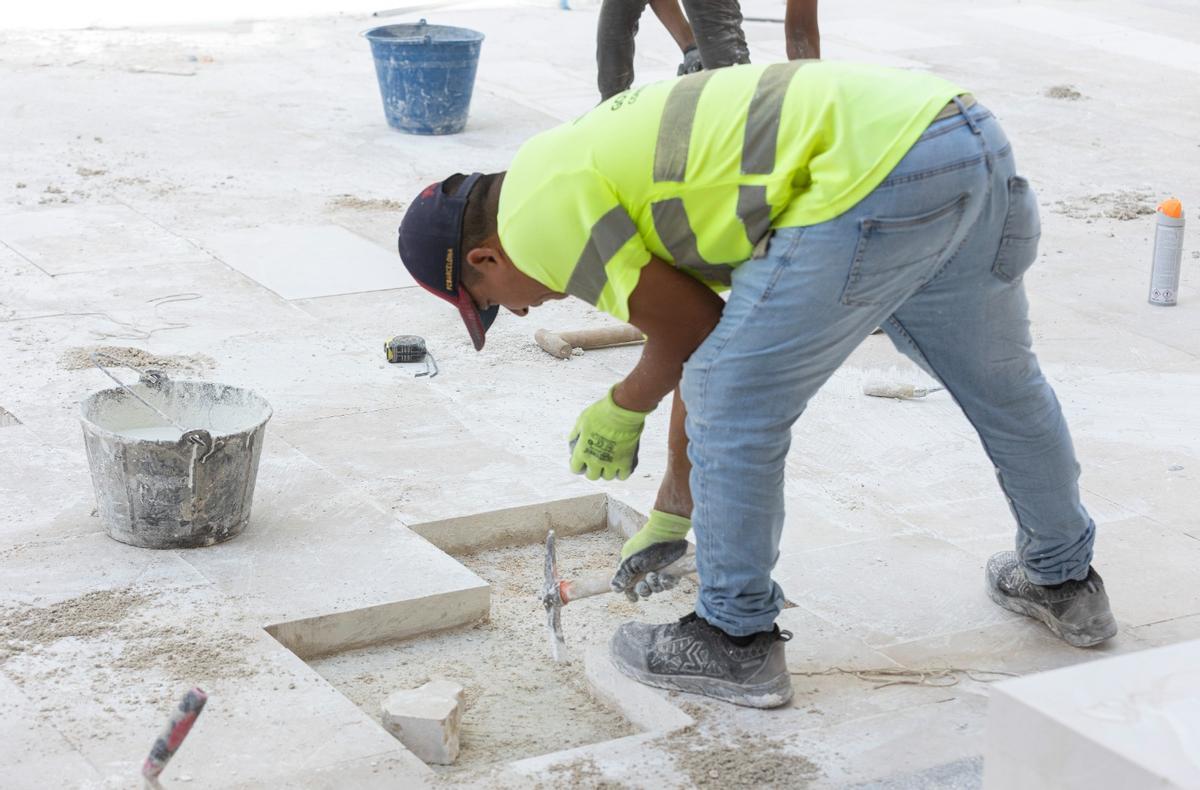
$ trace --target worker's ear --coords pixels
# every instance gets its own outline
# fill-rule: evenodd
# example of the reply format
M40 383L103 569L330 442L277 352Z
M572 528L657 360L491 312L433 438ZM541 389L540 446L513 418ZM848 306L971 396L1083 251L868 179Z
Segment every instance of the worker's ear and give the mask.
M508 260L500 246L498 236L493 236L482 241L479 246L473 248L467 252L465 260L480 274L485 274L494 267L505 265Z
M466 253L465 261L477 275L483 275L498 265L499 261L496 251L485 244L470 250Z

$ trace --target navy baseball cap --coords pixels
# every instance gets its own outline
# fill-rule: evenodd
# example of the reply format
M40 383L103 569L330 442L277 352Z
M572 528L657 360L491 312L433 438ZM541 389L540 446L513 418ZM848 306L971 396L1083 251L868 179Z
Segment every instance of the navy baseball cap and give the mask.
M447 190L447 182L463 174L457 174L426 187L410 205L399 227L398 250L404 264L416 281L428 291L455 305L458 309L477 351L483 348L487 330L495 320L499 307L494 306L485 311L479 311L469 293L460 285L463 261L462 238L464 216L470 192L482 174L474 173L465 177L451 195Z

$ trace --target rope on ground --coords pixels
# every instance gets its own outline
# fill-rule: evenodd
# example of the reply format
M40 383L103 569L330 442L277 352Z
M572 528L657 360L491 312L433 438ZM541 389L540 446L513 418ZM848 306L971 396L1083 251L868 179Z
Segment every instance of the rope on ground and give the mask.
M985 683L995 682L1007 677L1018 677L1016 673L994 670L955 667L916 669L890 667L886 668L855 670L838 667L833 667L819 671L790 671L791 675L808 677L833 675L837 674L850 675L860 680L875 684L874 690L896 685L912 685L943 688L957 685L963 677L976 682Z
M165 320L158 311L164 305L180 302L196 300L203 298L202 294L187 292L148 299L147 303L154 305L154 314L164 324L150 329L143 329L136 323L121 320L104 311L67 312L28 316L3 320L8 321L69 317L99 317L121 328L122 332L103 331L96 329L89 330L95 338L103 340L121 340L146 341L158 332L192 327L190 323Z

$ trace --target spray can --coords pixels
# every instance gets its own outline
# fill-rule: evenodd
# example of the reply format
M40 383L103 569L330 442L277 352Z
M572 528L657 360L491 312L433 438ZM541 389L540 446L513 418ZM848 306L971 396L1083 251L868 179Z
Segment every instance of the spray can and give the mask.
M1170 198L1159 205L1156 213L1157 221L1153 254L1149 303L1162 306L1172 306L1176 304L1180 279L1184 226L1184 220L1181 202L1175 198Z

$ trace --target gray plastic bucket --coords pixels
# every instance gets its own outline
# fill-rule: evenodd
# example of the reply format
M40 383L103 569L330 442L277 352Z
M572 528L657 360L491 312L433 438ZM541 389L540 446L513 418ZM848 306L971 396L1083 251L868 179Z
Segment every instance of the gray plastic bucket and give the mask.
M101 521L110 537L121 542L145 548L184 548L214 545L238 535L247 527L266 424L272 413L269 403L250 390L204 381L172 380L159 371L140 372L139 383L95 392L81 403L81 422Z

